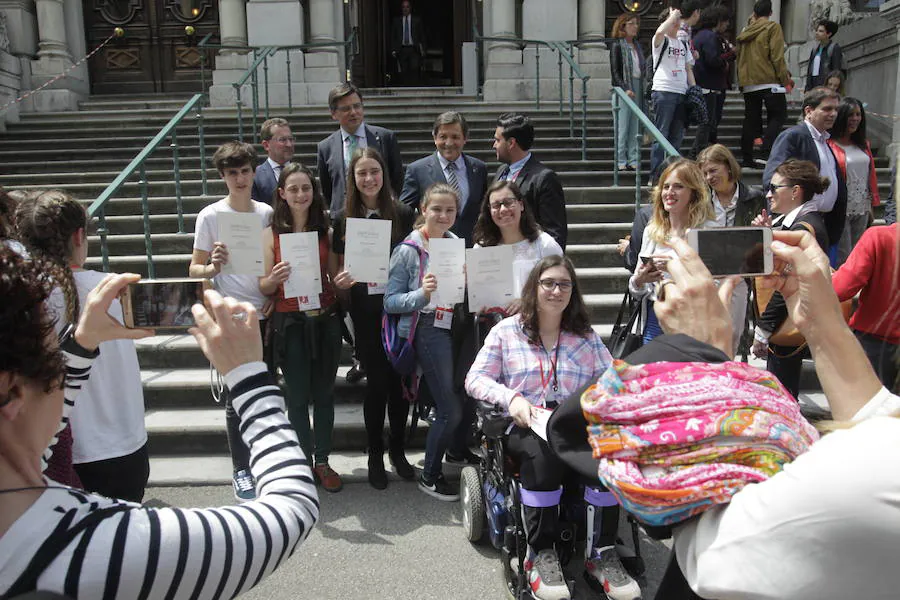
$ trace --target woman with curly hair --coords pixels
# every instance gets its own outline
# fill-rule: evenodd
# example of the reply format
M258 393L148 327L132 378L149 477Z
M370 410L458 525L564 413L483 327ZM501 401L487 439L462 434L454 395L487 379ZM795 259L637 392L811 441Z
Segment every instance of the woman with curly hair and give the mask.
M675 254L669 242L675 238L684 238L688 229L717 226L708 187L701 171L695 162L680 158L666 167L651 194L653 209L652 216L644 232L639 256L641 263L629 280L629 289L635 298L648 298L651 303L656 299L656 284L666 278L666 261ZM647 323L644 334L644 343L663 333L650 303L647 312Z
M141 502L149 475L149 460L144 419L144 399L136 350L131 340L118 340L103 343L101 356L95 363L92 377L84 384L78 409L72 411L69 421L70 429L59 438L64 445L67 435L71 435L71 452L58 448L50 464L50 473L73 468L83 489L107 496ZM50 266L50 273L60 292L51 295L50 304L58 326L77 321L86 295L104 278L104 273L83 268L88 255L87 214L82 204L63 191L51 190L28 197L17 207L16 216L18 236L32 256ZM119 322L123 320L121 303L113 302L112 313ZM77 483L64 476L66 482Z
M531 272L523 289L521 314L503 320L490 331L466 379L466 392L475 399L495 404L507 411L515 423L506 440L507 451L520 466L521 493L528 547L526 563L528 582L539 599L569 598L554 544L557 539L559 503L568 471L541 437L529 425L545 411L552 411L572 394L601 375L611 363L611 356L597 333L593 331L579 288L573 264L568 258L555 255L542 259ZM586 559L586 573L614 599L631 599L641 595L637 584L625 571L614 547L620 508L605 489L586 488L584 496L587 502L597 507L600 515L595 549Z

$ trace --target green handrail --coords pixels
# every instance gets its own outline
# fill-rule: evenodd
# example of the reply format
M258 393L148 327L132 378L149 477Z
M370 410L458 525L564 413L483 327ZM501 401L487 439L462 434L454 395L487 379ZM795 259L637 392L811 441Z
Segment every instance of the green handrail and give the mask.
M148 274L151 279L155 277L150 229L149 198L145 162L167 137L172 139L173 158L176 189L176 199L179 233L185 233L180 180L180 163L176 128L192 110L196 110L199 121L200 141L200 166L202 174L206 172L202 115L205 94L195 94L184 105L106 188L88 208L89 218L97 217L99 221L98 233L101 239L101 251L103 270L109 272L109 257L107 241L108 232L105 213L107 203L137 170L139 174L139 185L141 197L145 244L148 266ZM204 194L206 193L204 176Z
M474 36L476 44L476 50L479 54L479 72L483 73L483 43L488 42L501 42L515 46L524 52L530 44L535 46L535 109L540 110L540 55L539 50L542 45L557 54L558 79L559 91L559 115L563 114L564 103L562 66L564 60L569 66L569 78L570 82L569 99L569 106L570 136L574 138L574 79L576 75L582 82L581 147L582 160L587 160L587 87L590 76L584 74L575 60L570 47L566 47L566 43L553 41L522 38L513 38L493 36L481 36L475 29ZM479 98L483 98L483 91L479 91Z
M613 180L614 186L618 186L619 174L617 157L619 140L618 141L619 114L623 107L637 117L640 125L636 136L639 147L642 139L641 126L660 144L667 156L681 156L678 151L658 129L644 112L627 94L621 87L612 87L613 134ZM640 208L641 192L641 161L638 160L635 173L635 212Z

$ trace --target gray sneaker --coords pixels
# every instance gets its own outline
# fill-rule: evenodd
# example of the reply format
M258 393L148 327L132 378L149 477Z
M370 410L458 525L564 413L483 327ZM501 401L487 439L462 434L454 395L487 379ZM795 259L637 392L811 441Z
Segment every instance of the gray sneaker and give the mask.
M592 557L585 562L586 574L598 584L610 600L641 600L641 591L639 585L626 571L615 548L610 547L593 553Z
M533 559L525 562L526 576L533 595L539 600L566 600L570 599L570 593L564 577L556 551L551 548L539 551Z

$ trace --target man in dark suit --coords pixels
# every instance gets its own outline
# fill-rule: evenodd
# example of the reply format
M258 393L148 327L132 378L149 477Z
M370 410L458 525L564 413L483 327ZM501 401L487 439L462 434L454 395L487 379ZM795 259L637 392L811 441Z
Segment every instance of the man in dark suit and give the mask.
M288 121L282 118L270 118L262 124L260 133L263 147L266 151L268 156L256 169L251 194L252 199L261 202L272 205L274 204L273 197L282 168L293 159L294 151L294 140Z
M460 192L460 204L455 224L451 230L459 236L465 238L467 247L471 247L473 230L480 212L480 208L487 186L487 170L484 162L462 152L468 138L468 125L462 114L451 110L438 116L433 125L433 138L437 151L407 166L400 201L417 209L421 199L428 187L435 183L448 183Z
M493 145L498 160L504 164L495 173L493 181L504 180L515 181L524 197L531 207L536 220L543 230L550 234L565 250L567 235L567 217L563 189L557 174L535 158L530 151L534 140L534 129L527 116L513 113L504 113L498 118Z
M398 78L399 82L404 85L418 85L420 81L420 75L421 61L424 56L425 42L424 29L420 18L411 14L411 5L409 0L402 0L401 5L401 16L392 19L391 36L391 54L397 60Z
M359 91L353 84L346 82L332 89L329 94L329 106L333 120L338 121L341 128L317 144L317 172L325 200L333 214L343 208L345 202L346 170L353 152L358 148L371 147L378 149L387 164L389 172L384 175L389 178L393 193L399 196L403 174L403 169L396 137L393 131L365 123L362 99Z
M815 195L809 202L816 206L816 210L824 214L826 228L830 246L835 246L839 241L845 224L847 203L847 191L846 182L826 141L836 116L839 99L838 93L823 87L819 87L805 93L801 109L804 116L803 122L780 133L773 145L763 176L763 189L767 191L775 170L789 158L812 161L819 169L821 176L829 178L831 184L825 192Z

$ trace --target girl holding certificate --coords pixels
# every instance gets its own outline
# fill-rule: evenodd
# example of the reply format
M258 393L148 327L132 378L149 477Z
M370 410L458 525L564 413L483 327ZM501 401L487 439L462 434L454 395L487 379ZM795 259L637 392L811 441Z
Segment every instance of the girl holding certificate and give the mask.
M533 268L523 288L521 313L502 321L491 329L466 379L466 391L473 398L495 404L509 412L515 425L509 432L505 445L508 452L520 465L521 497L528 547L525 565L529 584L536 598L568 598L569 594L554 545L559 536L557 528L563 482L572 479L572 474L537 432L537 424L546 422L547 415L573 394L602 375L613 360L609 352L591 326L571 260L560 256L550 256L543 259ZM640 598L639 586L626 572L615 549L620 510L614 496L598 483L598 487L584 487L585 502L595 507L600 518L595 519L594 545L590 556L586 557L586 573L613 599Z
M473 453L465 446L466 422L463 418L464 398L455 388L453 380L453 353L450 326L452 307L436 306L432 296L438 288L437 276L429 272L429 241L441 238L457 238L450 230L456 219L459 201L456 189L447 184L437 183L427 189L420 207L422 212L415 229L392 253L390 263L390 275L384 299L384 311L403 315L397 328L401 337L408 338L413 314L418 313L414 342L418 362L435 403L437 415L427 434L424 467L418 483L420 490L440 500L455 501L459 499L458 490L447 482L442 473L442 462L446 451L450 460L466 461ZM420 248L423 252L424 265L420 265Z
M364 401L364 418L368 440L368 478L371 485L378 490L387 488L388 480L384 465L384 445L383 432L386 408L390 427L388 452L390 461L401 478L411 480L416 474L405 456L405 430L410 404L402 395L400 376L392 369L385 353L381 338L381 321L385 286L352 279L354 275L344 270L344 257L346 244L346 218L387 220L391 222L391 250L411 232L415 215L412 208L394 199L385 162L378 150L372 147L356 150L348 168L346 208L334 216L332 249L338 260L338 272L334 279L335 286L342 290L349 290L349 312L353 322L355 347L367 374L366 394Z
M534 217L530 207L525 201L517 184L511 181L497 181L488 188L473 235L476 247L486 247L504 245L512 245L514 255L514 270L523 270L526 276L521 278L522 284L536 262L547 256L555 255L562 256L563 250L551 235L541 230ZM506 313L510 315L518 313L522 304L518 299L507 305Z
M341 349L341 330L336 297L328 273L330 254L329 222L316 180L307 168L297 163L290 163L283 168L279 178L271 227L264 230L263 239L266 275L258 279L262 294L274 296L275 304L273 324L275 360L282 370L286 384L286 401L289 417L307 457L314 456L314 477L328 492L338 492L342 487L341 477L328 465L334 420L333 388ZM291 263L282 259L282 234L315 232L318 240L317 251L304 258L305 265L295 263L297 267L313 265L320 277L322 293L308 296L285 297L285 284L291 276ZM312 429L309 420L309 404L314 408Z

